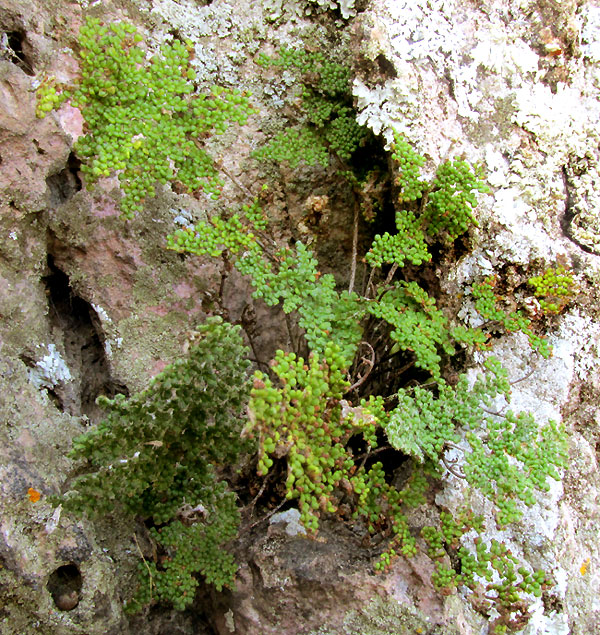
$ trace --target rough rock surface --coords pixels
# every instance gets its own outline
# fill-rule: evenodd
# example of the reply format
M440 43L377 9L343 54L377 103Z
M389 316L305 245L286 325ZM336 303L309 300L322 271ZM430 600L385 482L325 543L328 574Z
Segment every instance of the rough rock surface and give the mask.
M63 514L45 499L59 492L76 467L65 457L73 437L98 420L95 396L137 390L181 353L188 332L208 315L221 282L218 270L208 261L181 258L164 249L164 237L182 211L196 217L215 207L245 200L240 188L228 180L221 204L178 195L165 188L137 219L127 224L118 217L116 182L107 179L92 193L82 190L77 160L70 150L83 124L77 111L67 107L43 120L36 119L34 88L45 72L67 81L77 73L71 46L85 14L132 21L143 29L152 43L176 33L194 40L200 81L253 89L259 113L246 126L215 141L213 152L233 179L255 192L263 172L247 156L276 126L286 103L286 79L265 81L252 56L285 43L319 45L334 26L340 50L353 50L358 119L389 141L392 127L404 133L429 160L430 171L448 154L483 163L493 192L482 200L475 248L450 270L439 267L442 288L462 300L461 313L468 320L471 299L460 295L469 281L493 271L518 278L561 261L575 269L580 293L573 309L556 320L551 337L555 354L550 360L533 359L521 337L504 338L495 349L515 380L514 399L519 408L566 422L570 437L570 465L563 482L535 505L517 528L504 536L517 554L552 571L558 585L534 605L526 635L596 634L600 620L599 474L600 406L598 283L600 279L599 119L600 55L600 3L594 0L381 0L341 2L341 14L330 13L335 3L274 0L56 1L0 0L0 316L0 631L3 635L143 633L341 634L441 633L445 635L487 633L488 623L463 596L439 597L430 583L431 562L425 557L398 563L388 576L375 576L357 537L326 525L318 541L287 533L285 523L260 524L241 541L237 590L217 596L206 589L195 609L179 615L160 610L132 619L122 612L139 554L131 520L109 519L96 525ZM274 190L272 204L287 238L319 195L328 202L326 228L312 228L320 253L330 255L327 266L344 278L351 248L350 221L332 172L303 168L293 178L303 184ZM268 309L255 305L258 319L273 325L253 343L267 361L283 331ZM232 319L240 319L249 306L242 282L232 277L223 288ZM463 494L461 484L449 477L436 500L450 509ZM488 514L483 502L473 496L472 506Z
M599 7L595 2L499 2L483 3L437 2L397 2L376 1L360 20L367 35L366 56L375 62L385 58L394 75L375 85L367 74L354 81L361 121L388 135L391 127L404 131L434 162L451 152L485 164L494 193L480 207L481 236L478 245L444 280L445 288L455 294L474 277L500 271L515 275L519 268L565 261L574 267L583 283L598 280L597 241L599 206L588 184L598 180L598 74L596 33ZM534 552L534 559L551 565L559 582L553 591L556 610L542 617L540 605L525 633L593 633L597 626L599 608L595 599L600 579L589 565L599 556L593 527L597 527L597 436L590 418L597 410L598 381L597 364L599 334L595 293L579 298L580 305L563 317L552 337L555 352L552 360L523 362L524 342L514 338L499 345L496 351L515 379L535 372L513 389L513 404L549 419L565 418L572 435L571 464L562 490L547 498L512 539L515 553ZM438 500L452 508L453 491L460 485L452 481ZM463 314L469 315L469 298L464 299ZM584 488L573 487L574 482L585 483Z

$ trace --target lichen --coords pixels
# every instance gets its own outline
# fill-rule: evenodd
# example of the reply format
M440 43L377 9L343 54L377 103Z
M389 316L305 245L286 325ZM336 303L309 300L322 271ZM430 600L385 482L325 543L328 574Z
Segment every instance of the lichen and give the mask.
M72 377L71 373L65 361L54 343L49 343L47 347L48 352L45 354L36 362L35 367L30 370L30 379L36 387L53 388L58 384L70 381Z
M325 625L317 630L311 631L310 635L405 635L431 632L431 618L420 612L416 607L402 604L390 597L386 598L377 597L362 607L349 610L344 617L342 624L336 624L332 626ZM459 628L449 624L444 630L444 635L459 635Z

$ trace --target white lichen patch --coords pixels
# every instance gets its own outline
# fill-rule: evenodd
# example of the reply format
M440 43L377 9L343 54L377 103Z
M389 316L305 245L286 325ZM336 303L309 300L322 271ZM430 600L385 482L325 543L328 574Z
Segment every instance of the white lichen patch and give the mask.
M29 380L38 388L53 388L58 385L67 383L73 378L66 362L56 347L54 343L47 344L47 353L36 363L35 367L29 370Z
M568 81L545 82L548 60L544 49L539 47L540 25L528 22L532 7L501 0L487 3L480 11L455 0L375 0L365 50L371 60L382 54L393 64L397 76L378 85L371 85L368 77L358 78L353 86L359 109L359 121L391 140L392 128L404 133L434 164L449 154L463 155L472 160L484 160L490 171L490 185L499 188L491 217L513 212L521 199L528 205L525 233L533 235L536 245L530 252L545 258L544 252L558 250L542 246L549 242L547 234L556 230L569 201L574 215L572 238L595 252L600 251L600 198L593 184L600 181L597 131L600 125L598 51L595 44L600 26L599 9L586 2L579 17L565 13L564 21L580 26L584 58L565 58L561 50L560 62ZM511 225L506 228L516 236L523 236L522 227ZM511 236L502 238L507 260L513 250L507 248ZM521 245L515 250L527 258ZM567 193L564 170L569 177ZM487 141L482 147L482 133Z
M567 86L560 86L554 94L549 86L539 83L519 87L514 93L516 110L513 120L522 128L534 134L539 147L545 151L552 149L556 153L566 153L571 148L584 148L588 145L587 133L590 129L590 125L598 116L582 107L581 94L577 89ZM560 141L560 145L555 145Z
M354 6L354 0L307 0L312 4L324 9L332 10L339 9L343 19L346 20L357 15Z
M400 93L400 100L386 98L387 113L379 113L370 105L363 86L359 83L355 86L362 120L375 130L396 127L404 121L407 130L413 129L412 139L419 142L422 137L429 139L431 112L441 106L439 92L441 77L451 85L444 87L447 97L445 107L451 106L453 113L446 112L442 134L432 134L431 139L461 139L460 129L454 126L452 120L457 116L478 120L477 105L485 101L485 96L481 91L479 69L490 66L496 74L506 74L517 69L533 70L535 54L529 50L525 55L526 45L520 40L514 49L506 46L507 31L481 21L477 25L466 17L460 3L440 0L434 2L381 0L376 6L377 23L371 32L371 41L367 48L371 57L383 54L393 62L398 77L386 82L383 90L376 96L381 102L381 94ZM417 124L427 128L416 134L414 129Z
M103 325L111 325L112 321L110 317L104 308L99 305L92 303L92 307L100 319Z
M209 5L205 6L200 6L192 0L154 0L152 11L158 14L176 29L180 29L184 35L197 37L212 36L223 38L230 36L236 20L236 15L232 6L227 3L219 3L218 7Z
M235 633L236 629L235 626L235 621L233 612L230 608L224 615L225 619L225 625L229 632L234 633Z
M564 316L561 321L559 331L551 336L550 340L553 347L554 357L564 360L565 366L571 368L571 380L576 377L584 381L598 365L598 359L600 355L600 324L588 317L580 314L579 310L575 309Z
M586 58L593 62L600 62L600 6L591 3L587 3L582 7L583 23L581 31L581 48L582 52Z
M418 100L416 94L418 83L416 75L410 72L410 66L405 66L400 72L402 76L400 79L388 81L383 86L369 87L359 78L354 80L353 92L357 100L358 115L357 120L360 125L368 125L376 135L383 134L389 144L393 139L393 130L408 135L410 131L410 118L403 117L418 108Z
M306 535L306 530L300 521L300 514L299 510L295 508L291 508L291 509L275 514L270 518L269 522L271 525L281 523L285 523L285 532L290 536L296 536L299 534Z
M569 181L569 198L575 215L572 226L572 234L576 240L593 249L600 245L600 225L598 215L600 199L593 184L599 178L597 157L598 153L598 129L600 118L597 99L589 100L575 87L559 86L556 93L552 93L549 87L538 83L518 89L515 94L515 107L514 122L534 136L538 150L542 152L545 159L536 166L526 166L526 171L514 179L515 186L536 206L536 212L542 216L546 211L542 208L545 204L552 208L552 188L565 201L558 205L558 210L564 213L567 193L559 194L565 187L563 169ZM538 185L532 178L538 178Z
M305 11L298 0L259 2L247 0L226 0L200 7L194 0L154 0L151 9L154 18L159 17L163 22L163 34L159 27L153 31L153 36L166 39L171 38L170 31L177 30L181 38L189 39L194 43L195 53L192 64L197 74L198 82L207 86L217 82L221 85L248 88L248 82L255 79L255 75L261 73L260 68L256 66L256 73L243 70L265 41L274 40L278 45L285 44L295 46L302 46L302 33L315 28L302 18ZM270 28L275 21L279 29Z
M528 626L522 631L522 635L571 635L571 631L567 615L563 613L552 612L548 615L545 615L542 600L538 598L530 609L532 614Z
M118 328L103 307L97 304L92 303L91 305L101 323L103 336L103 343L105 354L109 360L113 360L114 348L121 349L123 342L123 337L120 336Z
M181 38L190 40L194 43L195 53L192 62L199 83L209 85L218 80L219 84L239 85L240 77L238 66L243 51L231 49L230 39L239 43L244 42L249 45L264 37L264 21L259 3L245 3L242 8L239 3L227 1L200 7L194 0L154 0L151 11L155 17L160 17L164 22L165 32L162 37L168 39L170 30L177 30ZM154 35L160 37L160 29L154 31ZM223 47L218 42L227 42Z

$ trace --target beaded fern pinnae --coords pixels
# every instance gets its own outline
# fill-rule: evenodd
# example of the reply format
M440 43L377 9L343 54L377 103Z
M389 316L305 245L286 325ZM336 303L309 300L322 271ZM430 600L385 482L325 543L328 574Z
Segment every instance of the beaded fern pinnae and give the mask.
M529 413L491 411L492 400L510 401L510 383L496 359L487 358L484 372L471 381L464 373L451 385L444 377L447 364L459 349L485 348L497 327L526 333L532 346L549 355L549 349L522 311L504 311L491 277L471 288L475 308L487 323L475 329L457 323L429 293L425 282L410 279L412 269L432 261L431 246L444 248L475 226L477 194L487 191L481 171L458 158L442 163L431 180L423 177L424 160L401 135L395 134L392 149L395 200L394 229L375 236L363 262L371 271L363 294L340 287L332 274L321 273L316 256L305 243L277 244L270 233L267 215L256 200L238 212L212 217L168 236L167 246L177 252L222 258L250 280L253 297L294 317L304 343L294 351L278 350L267 371L257 371L249 384L247 354L239 329L215 319L203 325L187 356L158 375L147 389L129 399L101 400L109 412L106 420L75 441L72 458L87 462L62 502L67 510L95 514L123 510L147 520L160 556L140 564L140 584L129 608L136 609L158 600L182 610L192 602L200 575L219 590L233 583L236 567L226 543L235 536L240 520L235 497L219 474L219 467L234 464L240 452L253 449L247 439L256 439L258 476L265 477L275 467L286 475L279 491L300 507L302 523L314 534L327 514L356 523L382 544L375 569L384 573L397 556L415 556L420 542L409 522L410 509L426 504L431 483L446 474L459 478L496 504L495 524L501 529L517 520L566 463L564 430L552 421L539 425ZM217 88L206 94L196 92L190 42L166 44L148 59L135 28L124 24L105 25L90 19L79 32L81 76L73 88L46 81L39 87L38 115L43 116L68 99L83 112L87 130L76 146L88 184L117 172L122 186L121 210L130 218L156 192L156 183L176 182L189 191L202 189L216 196L220 187L217 171L201 140L232 122L244 123L250 111L246 95ZM351 105L350 70L319 52L283 48L275 58L258 58L262 65L297 73L303 125L278 135L255 153L256 159L328 165L333 155L344 168L369 133L356 123ZM474 551L460 542L468 530L484 531L482 521L469 512L441 512L439 527L425 527L421 534L435 563L434 585L443 591L463 585L493 600L502 616L522 610L524 593L538 594L550 584L546 574L519 567L504 544L476 539ZM415 370L411 379L388 391L384 380L373 381L382 350L406 368ZM539 298L565 298L566 272L556 272L529 280ZM409 468L400 485L377 452L386 451ZM359 176L345 169L347 183L360 184ZM352 377L352 368L369 369L358 377ZM449 553L459 565L447 567ZM460 459L449 459L450 448Z
M486 347L492 334L484 326L472 328L454 322L416 280L392 280L393 273L408 264L421 265L431 260L430 245L450 242L474 225L475 193L486 190L480 173L456 159L441 166L431 182L420 176L424 161L400 135L392 146L397 167L396 232L376 236L365 258L375 273L391 265L385 280L367 296L337 289L333 276L319 273L316 257L305 244L277 248L268 233L268 219L257 203L223 219L219 215L170 236L170 248L200 255L224 256L246 275L254 288L254 297L295 316L304 331L309 358L278 350L269 373L255 373L246 432L259 441L258 472L264 477L282 457L287 460L286 498L296 500L306 529L317 532L323 515L330 514L363 522L370 533L389 537L375 569L384 572L398 555L413 556L418 544L408 522L409 508L424 504L431 481L450 470L497 504L496 524L501 528L520 519L524 506L532 504L534 491L546 489L565 462L564 431L552 421L540 427L528 413L488 415L484 408L498 397L511 398L505 371L491 357L486 363L486 372L471 384L463 374L452 387L443 379L443 364L461 348ZM444 591L461 583L476 590L476 574L489 580L487 590L500 611L511 612L524 605L523 595L548 586L546 574L521 567L518 574L504 545L480 541L475 552L456 544L462 574L437 562L434 583ZM425 385L400 388L395 394L371 395L355 405L347 374L369 320L388 334L392 355L401 352L427 378ZM477 309L486 319L501 323L508 331L523 330L534 346L544 342L520 313L505 313L497 304L490 285L473 286ZM411 475L402 488L395 488L375 454L385 442L412 464ZM441 529L429 528L424 536L435 545L451 532L456 543L465 531L484 527L478 519L466 516L456 519L446 518ZM448 447L463 448L458 465L447 460ZM491 577L494 568L506 577L496 583Z
M403 268L407 262L418 266L432 259L428 244L435 242L450 243L478 223L473 213L477 203L476 192L485 193L489 191L479 168L459 159L447 161L440 165L433 180L427 183L420 172L425 164L425 158L414 150L403 135L394 131L394 140L390 146L396 174L394 184L397 189L397 200L399 205L395 213L395 233L387 232L376 236L366 258L369 265L376 268L390 263ZM418 210L413 208L417 202L420 201Z
M534 296L538 299L541 310L545 313L550 314L557 314L564 310L567 305L571 301L577 290L574 281L573 275L562 264L546 269L544 273L540 275L531 277L528 281L528 285L534 288Z
M368 128L357 123L352 105L352 99L349 67L329 59L322 51L309 51L305 49L282 47L276 56L270 57L260 53L256 62L266 68L273 68L298 74L298 102L300 106L299 125L280 132L252 154L257 159L288 163L293 168L302 163L309 165L319 164L326 168L332 155L343 161L348 161L369 135Z
M85 123L85 134L75 143L75 150L82 163L81 170L89 187L102 178L117 172L123 194L119 207L127 219L143 209L144 201L155 196L157 185L175 182L188 192L202 190L216 197L222 184L212 158L205 149L203 140L212 134L224 132L230 122L243 124L252 111L246 94L216 86L204 93L198 92L194 82L196 75L192 63L194 47L191 41L166 43L149 58L142 44L143 38L133 25L122 23L103 24L97 19L90 19L80 28L78 44L79 78L70 86L59 85L52 79L44 80L38 90L38 116L42 117L68 99L81 110Z
M249 277L254 288L253 296L272 306L281 305L284 312L297 314L299 326L304 330L304 336L311 350L320 355L330 343L338 345L349 366L354 356L362 333L360 323L366 310L356 292L337 291L334 275L320 273L314 253L299 241L292 247L283 247L270 250L264 246L272 240L263 233L268 222L257 199L253 204L244 206L241 213L234 213L227 220L215 215L207 221L200 221L193 227L178 230L167 238L167 246L176 251L216 257L226 255L241 273Z

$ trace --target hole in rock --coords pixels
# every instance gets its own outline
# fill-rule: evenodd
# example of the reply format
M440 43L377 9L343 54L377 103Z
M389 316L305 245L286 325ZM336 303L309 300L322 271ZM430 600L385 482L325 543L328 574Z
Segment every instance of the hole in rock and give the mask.
M345 177L334 176L335 182L329 191L336 193L330 199L332 215L324 220L313 214L312 225L318 228L320 238L315 249L320 266L327 272L333 272L340 285L348 285L342 277L349 274L352 255L355 211L359 208L358 217L356 273L354 290L360 294L364 293L368 277L368 270L362 256L369 250L375 234L387 231L395 233L395 214L388 162L388 154L385 150L385 142L368 131L360 146L356 148L351 157L339 164L343 171L351 172L357 180L356 185L350 185ZM344 237L333 238L330 232L330 222L334 230L340 232ZM315 190L322 187L322 183L315 183ZM343 250L339 247L343 240Z
M10 60L28 75L32 76L35 74L33 68L30 58L27 52L29 47L25 32L21 30L6 32L5 37L3 38Z
M379 54L376 59L376 61L382 76L387 79L393 79L397 78L397 73L394 64L386 57L382 54Z
M364 13L367 9L369 4L369 0L356 0L354 6L354 8L357 14Z
M82 182L78 174L81 166L79 160L72 151L68 158L66 167L56 174L49 176L46 180L50 195L50 203L51 207L57 207L71 198L74 194L82 189Z
M69 564L58 567L49 577L46 587L51 595L58 610L65 611L70 611L77 607L81 597L82 581L82 577L79 568L73 564Z
M64 405L60 396L57 391L52 388L46 388L47 392L51 402L54 404L57 409L64 411Z
M369 451L369 449L362 436L358 435L352 436L346 445L352 452L356 466L363 465L367 471L376 463L381 463L384 474L388 483L392 482L397 476L401 469L405 471L412 466L410 457L391 447L387 438L383 431L379 430L377 434L378 447Z
M32 142L38 154L43 155L47 154L46 153L46 152L40 145L38 140L34 138L33 140L32 138Z
M74 293L67 275L55 265L53 255L48 255L49 274L44 279L49 300L49 318L55 339L60 340L66 357L65 361L71 374L71 381L55 386L53 392L65 411L75 416L87 415L90 420L95 421L101 418L103 411L94 403L99 395L113 396L118 392L128 394L125 387L114 382L111 377L104 347L104 337L100 327L100 321L92 305Z
M172 36L174 40L179 40L177 41L183 42L185 38L182 38L181 33L178 28L173 28L168 31L168 34Z

